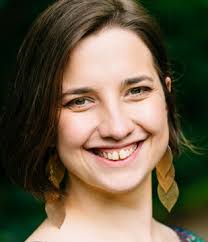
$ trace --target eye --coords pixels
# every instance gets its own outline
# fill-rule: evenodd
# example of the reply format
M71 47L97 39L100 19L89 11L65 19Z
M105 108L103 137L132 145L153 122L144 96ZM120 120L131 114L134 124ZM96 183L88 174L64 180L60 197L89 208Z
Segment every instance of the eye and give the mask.
M78 109L87 108L89 103L92 103L92 100L88 99L90 98L84 97L79 97L81 98L76 98L70 101L64 105L64 107Z
M151 88L146 86L142 86L140 87L135 87L128 90L127 94L133 95L134 96L141 95L147 92L151 91Z

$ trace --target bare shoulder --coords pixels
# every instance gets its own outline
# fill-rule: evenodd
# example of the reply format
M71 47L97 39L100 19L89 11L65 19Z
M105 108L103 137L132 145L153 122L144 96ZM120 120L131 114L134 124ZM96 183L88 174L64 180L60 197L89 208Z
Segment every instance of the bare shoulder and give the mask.
M165 241L174 242L178 242L180 241L178 236L174 230L169 227L157 221L155 221L157 226L157 231L159 231L159 237L158 241L159 241L163 242L161 241L167 242Z
M40 225L24 242L57 242L57 239L58 229L49 223L49 222L46 218Z

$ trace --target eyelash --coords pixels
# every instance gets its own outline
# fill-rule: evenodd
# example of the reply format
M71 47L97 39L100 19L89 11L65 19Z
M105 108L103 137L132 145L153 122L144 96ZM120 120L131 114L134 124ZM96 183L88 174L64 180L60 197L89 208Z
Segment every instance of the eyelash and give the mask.
M66 107L74 107L72 106L81 107L85 105L83 104L79 105L78 103L76 106L75 102L77 101L84 100L93 101L89 98L85 97L78 97L80 98L76 98L70 101L63 106ZM135 87L128 90L127 93L128 94L133 90L138 90L141 92L134 94L131 95L135 96L141 95L147 92L150 92L151 90L151 88L146 86L141 86L143 87Z
M68 107L77 106L78 107L83 105L84 104L79 105L78 103L76 106L76 101L85 100L91 101L90 100L90 99L86 97L79 97L81 98L77 98L70 101L63 106Z
M129 89L127 93L128 93L133 90L138 90L142 91L143 94L144 93L152 90L151 89L151 88L146 86L142 86L140 87L136 87ZM139 95L141 95L141 93L138 93L137 92L136 96Z

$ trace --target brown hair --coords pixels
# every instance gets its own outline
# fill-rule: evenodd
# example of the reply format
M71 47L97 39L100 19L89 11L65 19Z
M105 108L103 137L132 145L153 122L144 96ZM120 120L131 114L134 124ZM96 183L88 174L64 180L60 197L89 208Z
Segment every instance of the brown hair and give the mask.
M174 154L179 154L181 145L188 144L180 129L178 118L175 107L174 94L174 87L171 93L169 93L165 84L165 77L171 76L169 65L165 49L160 35L160 31L156 23L149 15L140 4L137 4L132 0L59 0L47 9L36 21L27 35L18 54L16 78L9 99L7 110L2 118L1 125L1 147L3 156L3 165L6 171L13 181L22 186L27 190L36 194L42 197L46 191L54 190L47 178L45 172L45 168L48 160L49 152L49 147L56 142L58 117L59 111L59 100L62 89L62 83L63 71L70 58L70 52L80 40L106 27L113 26L117 26L134 31L144 42L151 52L154 60L155 67L158 72L165 95L169 112L168 113L170 136L169 144Z

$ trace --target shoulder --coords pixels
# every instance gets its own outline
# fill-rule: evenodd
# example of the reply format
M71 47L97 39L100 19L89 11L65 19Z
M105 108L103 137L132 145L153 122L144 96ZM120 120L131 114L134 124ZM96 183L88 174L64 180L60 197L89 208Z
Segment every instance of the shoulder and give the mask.
M171 226L175 232L176 232L178 236L181 240L182 241L198 242L205 242L205 240L199 237L199 236L192 232L185 229L173 226Z
M49 223L49 222L46 218L40 225L24 242L36 242L34 241L43 242L57 242L57 239L58 229Z

